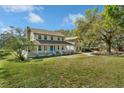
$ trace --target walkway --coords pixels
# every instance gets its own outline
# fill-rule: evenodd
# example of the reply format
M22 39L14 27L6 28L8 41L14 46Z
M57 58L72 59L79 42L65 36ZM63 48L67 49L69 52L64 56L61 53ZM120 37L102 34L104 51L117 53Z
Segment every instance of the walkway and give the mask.
M87 56L95 56L91 53L93 52L86 52L88 53L85 52L81 53Z

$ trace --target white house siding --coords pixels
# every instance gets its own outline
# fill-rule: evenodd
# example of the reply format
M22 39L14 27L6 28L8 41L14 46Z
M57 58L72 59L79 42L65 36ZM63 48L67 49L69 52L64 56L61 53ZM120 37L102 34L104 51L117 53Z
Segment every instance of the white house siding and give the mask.
M47 40L51 40L51 36L53 37L53 40L58 41L58 37L60 42L61 40L62 42L62 37L60 36L55 36L49 35L45 35L41 34L41 40L45 40L44 37L45 36L47 36ZM39 36L39 34L35 34L35 36L33 32L31 32L31 39L32 41L40 38L38 38Z
M53 38L54 40L58 40L58 39L55 35Z
M73 45L67 45L66 47L68 51L72 51L76 52L76 45L75 41L71 42L73 41L67 41Z
M46 52L58 52L62 53L64 51L68 52L67 51L67 46L66 48L67 44L62 44L62 42L54 43L56 44L52 43L54 44L50 43L51 44L38 41L41 43L36 43L35 47L36 45L36 49L35 50L31 50L30 54L41 56L39 55L45 55ZM39 40L39 34L41 37L41 41L46 39L43 38L46 36L47 36L46 42L47 40L51 42L54 41L52 42L56 41L63 41L64 40L64 36L58 35L59 36L55 35L52 35L44 34L36 33L31 31L30 36L30 40L35 42L35 41ZM55 50L54 48L53 51L51 51L50 46L55 46ZM41 50L38 49L39 46L41 46ZM51 35L53 37L53 40L51 40ZM46 46L46 50L44 49ZM59 50L58 48L59 45ZM63 46L63 50L62 48ZM58 39L59 37L59 40Z
M31 56L31 57L35 57L36 55L41 56L46 56L46 53L56 53L57 52L62 53L62 51L67 51L66 49L66 45L54 45L52 46L55 46L55 50L53 51L50 50L50 47L51 45L41 45L41 51L38 50L38 46L36 46L36 50L33 51L29 53ZM44 46L46 47L46 50L44 50ZM59 50L58 51L58 46L59 46ZM63 46L63 50L62 49Z
M38 38L38 34L35 34L34 36L36 41Z
M80 46L81 48L81 43L76 39L70 40L72 39L66 41L70 43L73 45L69 45L65 46L67 47L67 50L76 52L80 52L81 51Z
M68 51L72 51L76 52L75 46L71 45L67 45L66 47Z
M38 50L38 46L39 47L38 45L36 51L39 52L43 52L47 51L50 52L51 50L50 51L50 46L54 46L53 47L55 46L55 50L52 51L62 51L62 46L64 51L65 49L66 51L66 46L65 45L45 45L41 45L41 51ZM46 50L43 48L46 47ZM58 47L58 46L59 46L59 50Z
M35 40L35 37L33 32L31 32L30 36L30 40L33 41Z

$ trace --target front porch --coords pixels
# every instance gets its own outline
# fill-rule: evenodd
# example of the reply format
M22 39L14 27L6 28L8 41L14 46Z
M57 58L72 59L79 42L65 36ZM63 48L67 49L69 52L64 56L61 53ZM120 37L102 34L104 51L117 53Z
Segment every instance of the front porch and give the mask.
M36 49L32 51L29 52L29 56L31 57L35 57L48 56L52 56L65 55L72 54L75 52L71 50L67 50L67 49L66 45L39 45L35 47L37 48Z

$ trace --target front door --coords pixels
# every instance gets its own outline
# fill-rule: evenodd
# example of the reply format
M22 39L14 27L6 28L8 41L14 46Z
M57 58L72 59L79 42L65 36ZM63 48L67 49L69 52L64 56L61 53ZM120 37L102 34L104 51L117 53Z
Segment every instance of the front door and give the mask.
M50 46L50 51L53 51L54 48L52 47L54 46Z

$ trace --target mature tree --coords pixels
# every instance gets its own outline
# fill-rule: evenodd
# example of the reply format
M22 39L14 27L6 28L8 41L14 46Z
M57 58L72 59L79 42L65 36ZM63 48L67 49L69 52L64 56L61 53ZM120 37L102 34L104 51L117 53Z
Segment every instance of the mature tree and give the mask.
M114 46L121 45L122 47L121 43L123 42L117 43L113 43L116 41L120 41L118 40L122 41L122 36L121 36L124 32L123 27L122 29L124 21L123 23L122 21L120 22L119 20L124 18L124 14L123 14L124 12L122 11L124 8L121 6L105 6L103 11L102 13L98 13L98 12L97 8L96 8L92 10L87 10L85 14L85 17L79 20L77 20L76 24L77 28L75 32L76 32L76 33L82 41L84 45L89 47L92 46L98 47L99 46L107 44L106 45L107 51L110 55L111 54L112 46L114 49Z
M115 17L111 17L110 13L110 9L112 8L111 13L113 12L113 16L117 15L114 13L114 8L117 12L116 8L117 10L116 6L105 6L104 9L102 16L98 23L99 25L98 26L101 37L101 39L105 42L107 46L107 50L109 54L111 53L112 43L113 45L113 40L116 40L114 39L120 36L118 35L122 35L120 34L124 33L124 30L121 28L120 23L117 22L114 18Z
M76 28L75 32L78 37L79 37L82 42L82 47L85 47L90 48L94 46L94 48L97 42L98 44L97 40L96 31L95 33L96 27L95 29L97 18L98 20L97 16L98 18L98 12L97 14L98 10L96 7L95 9L91 10L87 10L85 14L85 17L82 18L77 20L76 23L77 30Z
M26 55L23 53L27 53L23 51L29 51L27 50L33 48L33 43L26 38L25 38L23 30L19 29L20 28L10 27L11 28L8 32L7 34L9 35L9 36L5 43L5 48L4 46L5 49L10 51L11 53L15 55L16 58L20 61L24 61L25 59L24 55Z
M113 44L114 42L114 46L112 46L118 48L118 50L122 50L120 49L123 48L123 42L124 38L123 40L124 36L124 7L122 6L116 5L112 5L110 6L105 6L104 15L108 20L111 20L115 22L116 23L113 27L114 29L116 27L117 32L116 30L114 37L115 35L114 39Z
M101 19L98 26L99 26L99 31L98 32L100 36L100 39L101 37L102 41L104 41L104 42L107 46L107 50L109 54L111 53L112 43L112 39L114 38L116 30L117 30L116 23L112 20L108 20L108 19L104 17L104 18Z

